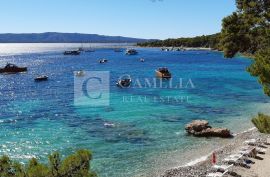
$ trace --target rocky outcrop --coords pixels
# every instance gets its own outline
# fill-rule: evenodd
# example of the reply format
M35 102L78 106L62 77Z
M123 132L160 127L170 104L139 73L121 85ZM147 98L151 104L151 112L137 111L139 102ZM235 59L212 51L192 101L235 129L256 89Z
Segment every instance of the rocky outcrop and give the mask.
M190 123L186 125L185 130L186 128L187 133L191 134L195 136L202 137L218 137L227 138L232 137L232 135L229 129L225 128L213 128L210 126L209 125L208 121L202 120L195 120Z

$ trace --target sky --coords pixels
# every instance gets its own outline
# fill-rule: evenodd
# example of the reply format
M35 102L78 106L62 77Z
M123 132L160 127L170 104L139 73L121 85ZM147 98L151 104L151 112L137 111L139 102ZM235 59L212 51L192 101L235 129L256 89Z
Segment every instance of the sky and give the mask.
M0 33L30 33L53 32L75 32L82 33L132 37L151 39L160 39L184 37L191 37L205 34L205 35L219 32L221 29L221 22L224 17L236 10L235 4L235 0L0 0Z

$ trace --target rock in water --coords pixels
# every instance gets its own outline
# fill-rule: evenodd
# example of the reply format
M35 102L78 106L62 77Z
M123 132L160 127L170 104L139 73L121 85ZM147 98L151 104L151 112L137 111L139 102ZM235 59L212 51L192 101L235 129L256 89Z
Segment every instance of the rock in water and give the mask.
M191 134L195 136L204 137L218 137L227 138L232 137L230 130L225 128L213 128L210 126L209 125L208 121L204 120L195 120L190 123L186 125L185 130L186 128L187 133Z
M211 128L209 125L208 121L204 120L195 120L190 123L186 125L185 129L186 129L188 133L195 132L199 132L208 128Z

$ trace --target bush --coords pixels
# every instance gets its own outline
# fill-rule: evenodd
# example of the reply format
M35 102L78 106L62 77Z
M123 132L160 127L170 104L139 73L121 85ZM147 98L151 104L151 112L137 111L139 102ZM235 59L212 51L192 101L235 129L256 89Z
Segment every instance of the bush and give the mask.
M91 152L87 150L79 150L74 154L66 157L62 162L60 158L60 154L56 152L49 156L49 165L39 163L37 159L34 158L30 160L26 166L24 166L17 162L12 161L8 156L2 156L0 159L0 176L3 177L97 177L96 173L90 170L90 162L92 158Z
M270 131L270 116L262 114L263 113L259 113L258 116L252 119L252 123L256 126L259 131L259 132L264 133L268 133L269 135Z

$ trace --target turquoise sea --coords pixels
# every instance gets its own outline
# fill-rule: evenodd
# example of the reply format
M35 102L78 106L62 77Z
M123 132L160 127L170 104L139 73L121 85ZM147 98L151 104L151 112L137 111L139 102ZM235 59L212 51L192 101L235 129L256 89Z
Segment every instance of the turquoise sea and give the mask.
M59 151L64 156L82 148L92 149L93 156L92 168L102 177L156 176L165 170L174 167L184 165L201 157L224 143L231 141L217 138L196 138L186 135L184 128L185 124L195 119L207 119L213 126L226 127L237 133L252 127L250 118L260 112L269 112L270 100L263 92L256 78L250 76L244 69L253 62L246 58L224 59L222 53L213 51L162 52L159 48L138 48L139 55L127 56L122 52L115 52L109 45L105 47L101 44L91 44L98 48L95 52L83 53L79 56L66 56L62 54L64 50L79 47L81 44L0 44L0 66L4 67L7 62L29 67L27 73L9 75L5 74L0 74L0 154L6 154L17 160L24 162L34 156L45 162L49 153ZM97 107L74 105L74 72L79 70L90 71L110 71L109 87L110 91L109 105ZM140 88L135 86L127 89L120 89L115 84L120 75L129 74L134 81L154 80L155 76L155 68L167 66L173 75L173 84L179 85L181 79L183 87L147 87ZM40 74L45 74L49 76L49 81L36 83L33 79ZM103 57L110 61L103 65L97 61ZM162 81L162 84L168 85L169 81ZM146 62L140 62L139 58L144 58Z

